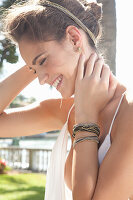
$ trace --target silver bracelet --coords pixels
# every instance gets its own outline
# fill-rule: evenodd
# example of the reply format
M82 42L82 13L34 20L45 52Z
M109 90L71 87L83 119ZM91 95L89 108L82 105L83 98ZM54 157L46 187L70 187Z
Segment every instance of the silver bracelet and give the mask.
M75 145L86 140L91 141L95 141L93 142L99 143L99 138L96 136L89 136L85 137L79 138L78 139L74 141L73 146L74 149Z

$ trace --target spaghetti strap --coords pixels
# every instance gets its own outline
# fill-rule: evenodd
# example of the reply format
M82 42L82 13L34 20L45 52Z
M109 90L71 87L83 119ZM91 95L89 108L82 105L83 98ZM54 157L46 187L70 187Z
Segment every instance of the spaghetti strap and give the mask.
M117 114L120 107L122 101L125 93L127 92L125 91L122 95L118 105L115 113L112 121L110 127L108 135L112 134L111 133L112 127Z
M68 123L68 121L71 111L74 106L74 103L69 110L66 123Z

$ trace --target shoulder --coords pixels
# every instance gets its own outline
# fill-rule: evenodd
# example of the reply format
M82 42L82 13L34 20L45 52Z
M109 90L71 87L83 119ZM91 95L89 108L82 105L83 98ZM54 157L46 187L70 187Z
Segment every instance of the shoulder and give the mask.
M128 199L128 197L132 196L133 192L132 188L133 184L133 175L132 171L133 167L133 161L132 157L133 153L133 100L132 95L128 94L127 92L124 96L123 100L118 117L117 118L117 124L115 130L115 137L109 150L105 156L100 166L99 171L98 178L94 195L93 200L97 200L114 199L112 200L121 199ZM103 187L104 189L104 194L103 191Z
M70 97L71 98L63 99L60 98L56 99L51 99L45 100L40 103L42 110L48 109L47 110L50 112L48 113L52 113L52 115L62 121L63 125L64 124L67 118L67 117L69 110L74 102L74 98Z
M117 123L116 130L115 130L117 134L115 134L115 138L120 137L124 139L130 138L129 137L129 136L133 138L133 94L129 91L127 91L124 96L123 103L123 104L120 110L118 120L117 118Z

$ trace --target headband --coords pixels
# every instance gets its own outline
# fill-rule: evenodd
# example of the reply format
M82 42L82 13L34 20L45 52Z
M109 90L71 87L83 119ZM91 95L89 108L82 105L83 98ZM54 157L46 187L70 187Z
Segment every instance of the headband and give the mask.
M79 25L87 34L89 34L90 37L94 43L95 45L96 43L96 39L94 35L81 21L69 11L65 8L58 4L51 2L47 0L42 4L45 6L50 6L58 9L67 15Z

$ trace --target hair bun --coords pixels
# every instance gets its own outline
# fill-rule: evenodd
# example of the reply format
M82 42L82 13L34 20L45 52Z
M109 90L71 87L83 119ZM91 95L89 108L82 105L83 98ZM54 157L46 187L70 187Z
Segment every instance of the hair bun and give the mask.
M102 12L103 14L102 9L102 3L97 3L94 2L90 3L84 3L84 6L89 8L86 9L88 9L92 12L96 19L96 20L100 20L102 17Z

